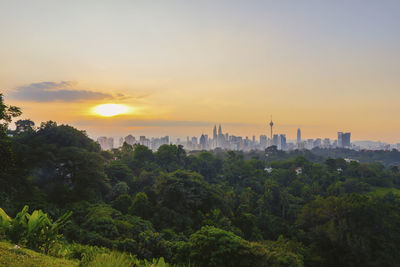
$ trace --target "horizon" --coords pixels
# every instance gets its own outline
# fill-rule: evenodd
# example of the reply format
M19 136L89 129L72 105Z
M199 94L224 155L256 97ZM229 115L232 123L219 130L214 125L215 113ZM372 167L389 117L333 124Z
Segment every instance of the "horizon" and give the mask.
M398 104L400 97L400 32L400 1L340 1L324 2L309 0L301 3L289 1L203 1L199 3L189 3L185 1L152 2L130 1L70 1L66 2L40 1L31 2L0 1L0 31L3 41L0 55L3 63L0 67L0 92L4 93L6 104L21 106L23 113L19 119L31 119L38 125L44 121L53 120L60 124L67 124L86 131L91 138L102 136L169 136L174 137L199 136L204 132L210 134L215 123L222 125L224 132L240 136L258 137L269 132L268 123L272 114L275 134L286 134L289 141L295 139L297 128L301 128L303 137L336 139L338 131L351 132L352 141L379 141L392 144L400 143L400 111ZM94 112L95 107L107 104L124 105L120 113Z

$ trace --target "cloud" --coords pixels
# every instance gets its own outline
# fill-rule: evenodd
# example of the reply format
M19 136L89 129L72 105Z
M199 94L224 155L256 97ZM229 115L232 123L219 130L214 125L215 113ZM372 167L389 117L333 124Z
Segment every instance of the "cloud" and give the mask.
M24 101L43 102L61 101L66 102L72 102L82 100L96 100L120 98L125 98L124 94L118 94L116 97L110 94L106 93L85 90L75 89L76 83L67 81L62 81L60 82L46 82L34 83L17 87L10 93L10 97L15 99Z

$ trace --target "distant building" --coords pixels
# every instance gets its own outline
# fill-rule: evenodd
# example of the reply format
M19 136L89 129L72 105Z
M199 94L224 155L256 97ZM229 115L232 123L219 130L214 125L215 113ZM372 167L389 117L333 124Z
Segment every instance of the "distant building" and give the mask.
M299 127L297 130L297 143L298 145L301 141L301 131Z
M282 150L287 150L286 135L284 134L280 134L278 148Z
M351 146L351 133L348 133L338 132L338 135L337 146L341 148L350 148Z
M124 139L126 143L130 145L134 145L136 142L136 141L135 137L130 134L131 135L126 136Z
M342 137L342 143L343 147L350 148L351 146L351 133L344 133Z
M276 134L273 135L272 144L273 146L277 146L278 147L279 140L279 136Z
M203 133L200 138L200 148L203 150L207 149L207 142L206 137Z
M259 140L261 148L265 148L267 145L267 136L265 135L260 135L260 142Z
M325 138L323 141L323 147L325 148L329 148L331 144L330 139L329 138Z
M97 141L99 144L102 150L108 150L108 148L107 137L103 136L101 137L99 137L98 136Z
M322 147L322 140L320 138L316 138L318 139L315 139L313 143L313 147L319 147L317 148Z
M110 150L114 148L114 138L110 137L108 138L107 139L107 144L108 148L106 149Z
M197 137L192 137L191 142L192 140L192 145L193 145L197 146L198 142L198 141Z

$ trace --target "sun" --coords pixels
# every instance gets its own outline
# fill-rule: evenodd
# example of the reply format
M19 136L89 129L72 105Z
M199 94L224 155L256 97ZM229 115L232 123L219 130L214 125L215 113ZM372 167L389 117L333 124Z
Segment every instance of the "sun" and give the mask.
M118 115L125 114L129 113L130 109L128 106L121 104L102 104L94 107L92 110L93 113L104 117L110 117Z

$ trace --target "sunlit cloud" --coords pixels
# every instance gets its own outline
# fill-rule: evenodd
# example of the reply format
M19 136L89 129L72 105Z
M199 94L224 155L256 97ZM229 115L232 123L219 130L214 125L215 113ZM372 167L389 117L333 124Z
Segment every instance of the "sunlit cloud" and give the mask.
M77 84L76 82L64 81L60 82L46 82L34 83L26 85L16 87L13 91L10 92L9 96L14 99L23 101L42 102L51 102L55 101L66 102L72 102L86 100L101 100L120 99L124 99L128 97L120 93L113 95L109 93L105 93L101 92L78 89L76 88Z

